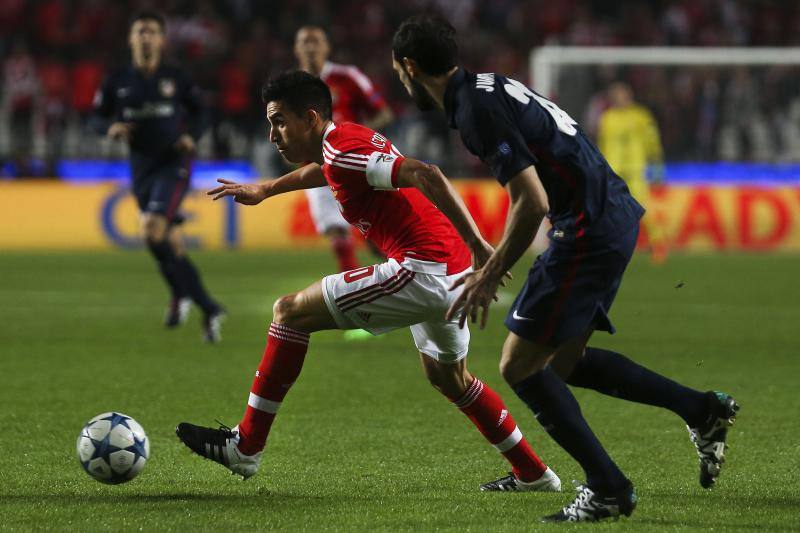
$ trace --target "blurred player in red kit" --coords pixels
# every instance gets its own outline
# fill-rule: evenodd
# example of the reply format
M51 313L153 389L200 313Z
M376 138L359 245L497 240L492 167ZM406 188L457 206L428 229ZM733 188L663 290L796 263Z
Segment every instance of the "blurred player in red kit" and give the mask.
M393 113L383 98L375 89L368 77L355 66L334 63L328 60L331 50L327 35L323 29L317 26L303 26L297 32L295 42L295 53L300 69L320 78L327 84L331 91L333 104L332 112L334 122L357 122L379 132L393 120ZM327 186L305 190L317 233L327 237L337 258L339 271L353 270L359 266L354 250L354 245L349 224L342 218L335 200Z

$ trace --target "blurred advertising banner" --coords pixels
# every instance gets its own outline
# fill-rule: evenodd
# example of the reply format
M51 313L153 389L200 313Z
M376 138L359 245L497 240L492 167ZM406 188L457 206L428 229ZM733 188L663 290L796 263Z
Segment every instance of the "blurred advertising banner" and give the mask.
M691 251L759 251L800 252L800 186L699 185L681 184L661 187L652 191L647 215L660 225L673 249ZM0 182L0 249L97 249L138 247L138 212L133 198L120 182L83 184L46 181ZM183 210L187 217L184 228L192 246L210 249L233 248L248 249L313 247L326 245L315 233L304 194L299 192L272 198L259 206L247 207L235 204L229 199L213 203L201 190L194 190L184 201ZM508 203L506 192L492 180L462 180L454 182L483 234L495 243L502 235ZM646 245L647 235L643 230L641 243Z

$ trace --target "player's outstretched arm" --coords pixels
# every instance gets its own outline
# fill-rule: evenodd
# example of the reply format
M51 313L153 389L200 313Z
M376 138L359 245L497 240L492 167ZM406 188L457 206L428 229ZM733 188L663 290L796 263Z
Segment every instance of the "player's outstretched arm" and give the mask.
M313 188L325 186L327 183L319 165L315 163L311 163L295 170L279 178L257 184L240 184L224 179L217 180L221 185L207 192L208 195L213 196L213 200L218 200L227 196L233 197L236 202L246 205L255 205L270 197L296 190Z
M439 168L435 165L430 165L411 158L405 158L397 172L397 187L414 187L421 191L433 204L437 206L450 221L473 254L474 268L479 269L492 254L493 248L482 236L476 224L461 198Z
M507 182L506 188L510 198L510 207L504 235L493 254L482 268L464 276L454 283L451 290L463 284L464 288L445 316L449 320L458 314L460 327L464 325L468 317L474 322L482 309L480 328L485 327L488 315L488 308L502 279L503 274L510 269L530 246L541 222L549 208L546 193L534 167L529 166L517 174Z

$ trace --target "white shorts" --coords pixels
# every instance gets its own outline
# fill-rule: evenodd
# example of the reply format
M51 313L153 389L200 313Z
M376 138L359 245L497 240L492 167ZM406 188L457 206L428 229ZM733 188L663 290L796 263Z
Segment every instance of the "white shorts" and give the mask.
M324 235L329 230L335 228L341 228L350 233L350 224L342 217L338 204L329 187L325 186L305 190L315 228L320 235Z
M447 276L445 265L410 259L406 259L402 265L391 258L388 262L328 276L322 279L323 296L330 312L341 329L365 329L375 336L402 327L409 327L418 350L430 357L444 363L455 363L467 355L470 334L467 326L459 328L457 319L447 321L443 318L449 307L461 292L461 288L454 291L447 291L453 281L468 271Z

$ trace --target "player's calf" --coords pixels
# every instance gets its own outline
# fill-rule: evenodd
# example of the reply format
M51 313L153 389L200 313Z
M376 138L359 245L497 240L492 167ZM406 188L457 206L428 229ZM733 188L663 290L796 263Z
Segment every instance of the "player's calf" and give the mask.
M442 363L431 357L421 353L423 367L429 380L434 387L450 399L453 404L464 413L493 447L508 460L513 469L509 476L481 485L480 491L523 491L527 490L560 491L560 481L553 471L546 467L528 444L502 400L490 387L468 372L464 358L452 363Z

